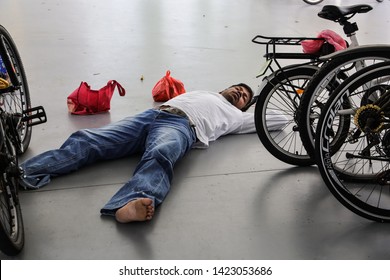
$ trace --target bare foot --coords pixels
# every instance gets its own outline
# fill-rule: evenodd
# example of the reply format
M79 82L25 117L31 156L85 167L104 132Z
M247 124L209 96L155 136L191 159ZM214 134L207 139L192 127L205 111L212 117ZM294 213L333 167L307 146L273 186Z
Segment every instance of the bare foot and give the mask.
M127 223L137 221L147 221L152 219L154 212L154 208L152 204L153 203L152 199L148 198L140 198L135 200L131 201L121 208L117 210L115 216L117 221L121 223Z

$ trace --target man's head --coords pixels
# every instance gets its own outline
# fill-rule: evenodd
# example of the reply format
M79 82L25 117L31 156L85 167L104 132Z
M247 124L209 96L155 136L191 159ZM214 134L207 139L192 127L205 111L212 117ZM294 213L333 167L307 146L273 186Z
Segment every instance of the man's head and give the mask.
M243 83L233 85L219 93L223 96L233 105L239 109L244 111L249 103L250 103L253 97L253 92L251 88L247 85Z

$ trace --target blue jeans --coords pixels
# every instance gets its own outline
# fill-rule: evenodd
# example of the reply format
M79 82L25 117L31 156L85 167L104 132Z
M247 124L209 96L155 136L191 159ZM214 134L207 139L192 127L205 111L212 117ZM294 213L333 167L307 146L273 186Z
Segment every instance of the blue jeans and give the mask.
M102 160L116 159L137 153L141 153L142 157L136 168L132 177L108 202L101 210L101 214L114 215L117 210L132 200L139 198L151 198L156 206L162 202L169 191L172 178L174 164L188 152L196 140L196 135L187 118L154 109L150 109L133 117L129 117L101 128L80 130L72 134L59 149L45 152L26 161L21 166L24 170L24 176L23 181L32 188L39 188L49 183L50 178L69 173L89 164Z

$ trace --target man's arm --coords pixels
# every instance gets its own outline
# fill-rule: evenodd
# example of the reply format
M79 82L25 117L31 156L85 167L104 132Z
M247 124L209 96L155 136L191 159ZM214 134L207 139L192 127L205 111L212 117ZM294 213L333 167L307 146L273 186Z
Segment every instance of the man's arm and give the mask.
M242 134L252 133L256 132L254 117L254 113L252 112L243 112L242 114L243 122L242 120L242 125L240 131L237 133Z
M267 127L269 131L273 131L282 130L285 125L286 125L288 121L287 117L280 112L274 110L270 110L267 112L266 119ZM241 134L252 133L256 132L254 116L254 112L243 112L243 120L241 128L238 134Z
M287 117L280 112L275 110L268 110L267 113L266 118L267 128L269 131L273 131L282 130L288 122L288 121Z

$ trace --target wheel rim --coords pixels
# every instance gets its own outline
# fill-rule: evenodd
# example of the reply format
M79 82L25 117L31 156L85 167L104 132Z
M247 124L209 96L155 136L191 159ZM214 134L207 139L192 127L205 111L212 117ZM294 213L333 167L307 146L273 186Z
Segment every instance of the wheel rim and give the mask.
M300 100L300 96L304 91L309 80L310 80L311 76L302 75L292 78L292 79L281 81L279 86L273 89L272 92L264 102L265 110L263 110L263 115L262 119L263 123L263 127L267 127L267 116L271 116L276 112L280 113L289 119L287 123L280 131L266 131L267 137L272 144L282 153L290 157L298 159L305 159L310 160L310 158L302 144L297 127L296 114Z
M18 166L17 158L15 149L10 141L3 142L3 146L1 150L3 153L1 157L2 163L3 163L1 176L0 181L0 190L1 194L0 197L0 222L9 239L14 243L19 237L19 222L18 218L19 216L17 212L18 206L16 200L16 194L11 190L17 188L17 180L12 173L11 169L15 170Z
M334 97L328 105L317 131L319 134L316 139L316 150L319 157L318 166L328 187L340 202L356 213L370 219L380 221L390 221L390 129L380 123L381 114L377 114L377 108L373 104L381 104L379 100L383 94L384 89L388 89L390 84L389 68L390 64L386 63L387 67L377 66L368 68L357 80L349 79L336 91ZM342 99L348 99L350 103L355 108L354 118L350 118L350 125L349 134L344 136L345 142L336 150L332 150L332 136L330 127L337 126L336 116L343 113L343 107L339 105ZM371 129L368 125L367 118L377 117L379 121L369 122L374 125ZM380 73L370 69L380 69ZM363 131L364 126L367 130Z
M346 62L340 65L338 69L329 73L321 82L319 82L310 99L308 108L304 108L303 116L306 120L307 127L306 128L308 136L311 141L311 149L314 149L315 134L320 116L325 105L331 94L337 87L343 81L336 81L335 76L342 71L343 75L347 78L357 71L355 70L353 65L357 62L364 62L365 65L373 65L387 60L389 60L385 58L372 56L363 59L359 58L352 60ZM352 72L349 70L353 70Z
M29 109L30 104L26 97L28 90L26 82L23 78L22 68L18 61L17 54L14 53L12 44L4 35L0 35L0 38L3 42L19 82L19 85L17 89L11 92L5 92L1 93L0 98L0 106L5 112L22 114L24 110ZM28 126L26 122L21 122L17 129L22 143L30 141L25 138L28 138L31 130Z

